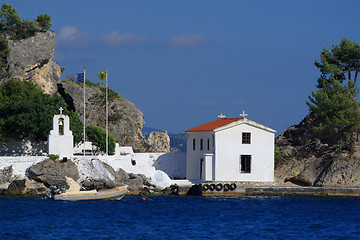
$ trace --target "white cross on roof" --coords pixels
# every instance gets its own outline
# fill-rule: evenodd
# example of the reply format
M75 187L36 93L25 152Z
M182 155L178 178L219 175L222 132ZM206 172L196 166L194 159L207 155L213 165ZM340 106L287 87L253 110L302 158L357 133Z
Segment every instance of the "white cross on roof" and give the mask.
M241 117L245 117L249 115L247 113L246 115L244 110L241 115L240 113L240 115Z
M62 115L62 111L65 110L61 107L59 108L60 112L60 115Z
M226 116L221 113L222 114L218 115L218 118L225 118Z

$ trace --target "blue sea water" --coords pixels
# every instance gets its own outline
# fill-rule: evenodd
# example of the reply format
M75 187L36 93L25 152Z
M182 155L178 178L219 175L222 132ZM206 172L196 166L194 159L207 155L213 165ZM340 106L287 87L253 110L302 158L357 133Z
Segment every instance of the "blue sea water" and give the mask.
M0 239L147 239L360 239L360 198L350 197L210 197L188 196L150 196L144 201L141 196L127 196L121 201L77 201L73 202L44 200L36 196L25 197L15 196L0 196Z

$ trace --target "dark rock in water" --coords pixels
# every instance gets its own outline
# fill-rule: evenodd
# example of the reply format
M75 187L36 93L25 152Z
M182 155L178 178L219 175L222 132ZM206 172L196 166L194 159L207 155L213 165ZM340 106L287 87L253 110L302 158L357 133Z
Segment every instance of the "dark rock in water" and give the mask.
M156 187L152 184L150 179L148 179L145 175L141 174L137 174L131 173L129 175L130 178L124 182L126 183L124 184L128 185L128 189L130 192L130 194L148 194L160 192L160 190L156 189Z
M28 188L29 182L27 179L23 179L21 180L16 180L12 181L7 190L7 194L12 195L22 195L26 193Z
M78 169L76 165L70 159L66 162L54 161L50 159L47 159L43 161L32 166L28 170L29 178L44 183L45 187L56 186L67 186L65 177L71 177L76 181L79 177Z
M138 192L144 187L143 182L144 181L140 178L134 178L130 179L125 182L128 186L129 191Z

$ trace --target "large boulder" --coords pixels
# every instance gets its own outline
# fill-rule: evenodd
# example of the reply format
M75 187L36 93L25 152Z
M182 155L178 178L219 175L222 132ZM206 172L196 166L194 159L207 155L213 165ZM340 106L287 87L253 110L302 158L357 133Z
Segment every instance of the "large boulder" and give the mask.
M160 192L160 190L155 187L151 182L152 181L145 176L146 175L140 174L136 174L130 173L129 175L129 179L125 181L125 185L126 183L128 185L128 189L131 195L132 194L148 194L156 192Z
M30 178L36 181L41 182L47 187L54 186L66 186L66 176L74 179L75 181L79 179L79 174L77 166L70 160L65 161L67 162L56 160L47 159L43 161L31 166L28 170L29 179Z

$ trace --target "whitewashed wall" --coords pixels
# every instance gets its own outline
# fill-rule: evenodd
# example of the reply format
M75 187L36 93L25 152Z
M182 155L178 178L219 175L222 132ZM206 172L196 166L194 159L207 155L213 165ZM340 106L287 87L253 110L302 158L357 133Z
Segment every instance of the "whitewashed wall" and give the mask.
M187 135L187 161L186 174L186 178L191 180L194 179L199 179L200 177L200 159L204 158L204 154L207 153L214 153L214 145L213 132L206 131L208 132L202 131L204 132L188 132ZM200 149L200 142L202 138L203 140L203 150ZM209 151L207 147L207 142L208 138L210 142L209 147ZM193 139L195 139L195 150L193 150Z
M215 152L215 180L220 181L274 181L274 133L262 129L257 127L245 124L241 124L216 132L215 136L216 147ZM251 173L240 173L240 155L251 155ZM242 132L251 132L251 144L242 144Z
M0 157L0 169L7 168L5 167L13 166L13 175L22 178L26 176L26 169L27 169L34 164L35 164L44 160L48 157L46 156L19 156L15 157Z
M136 153L132 156L131 154L123 156L111 156L107 157L103 156L97 156L100 160L109 164L117 171L120 167L124 170L129 173L143 174L146 176L152 176L156 170L160 170L166 173L170 178L175 179L182 179L186 177L186 153ZM135 165L131 164L133 159L136 163Z

